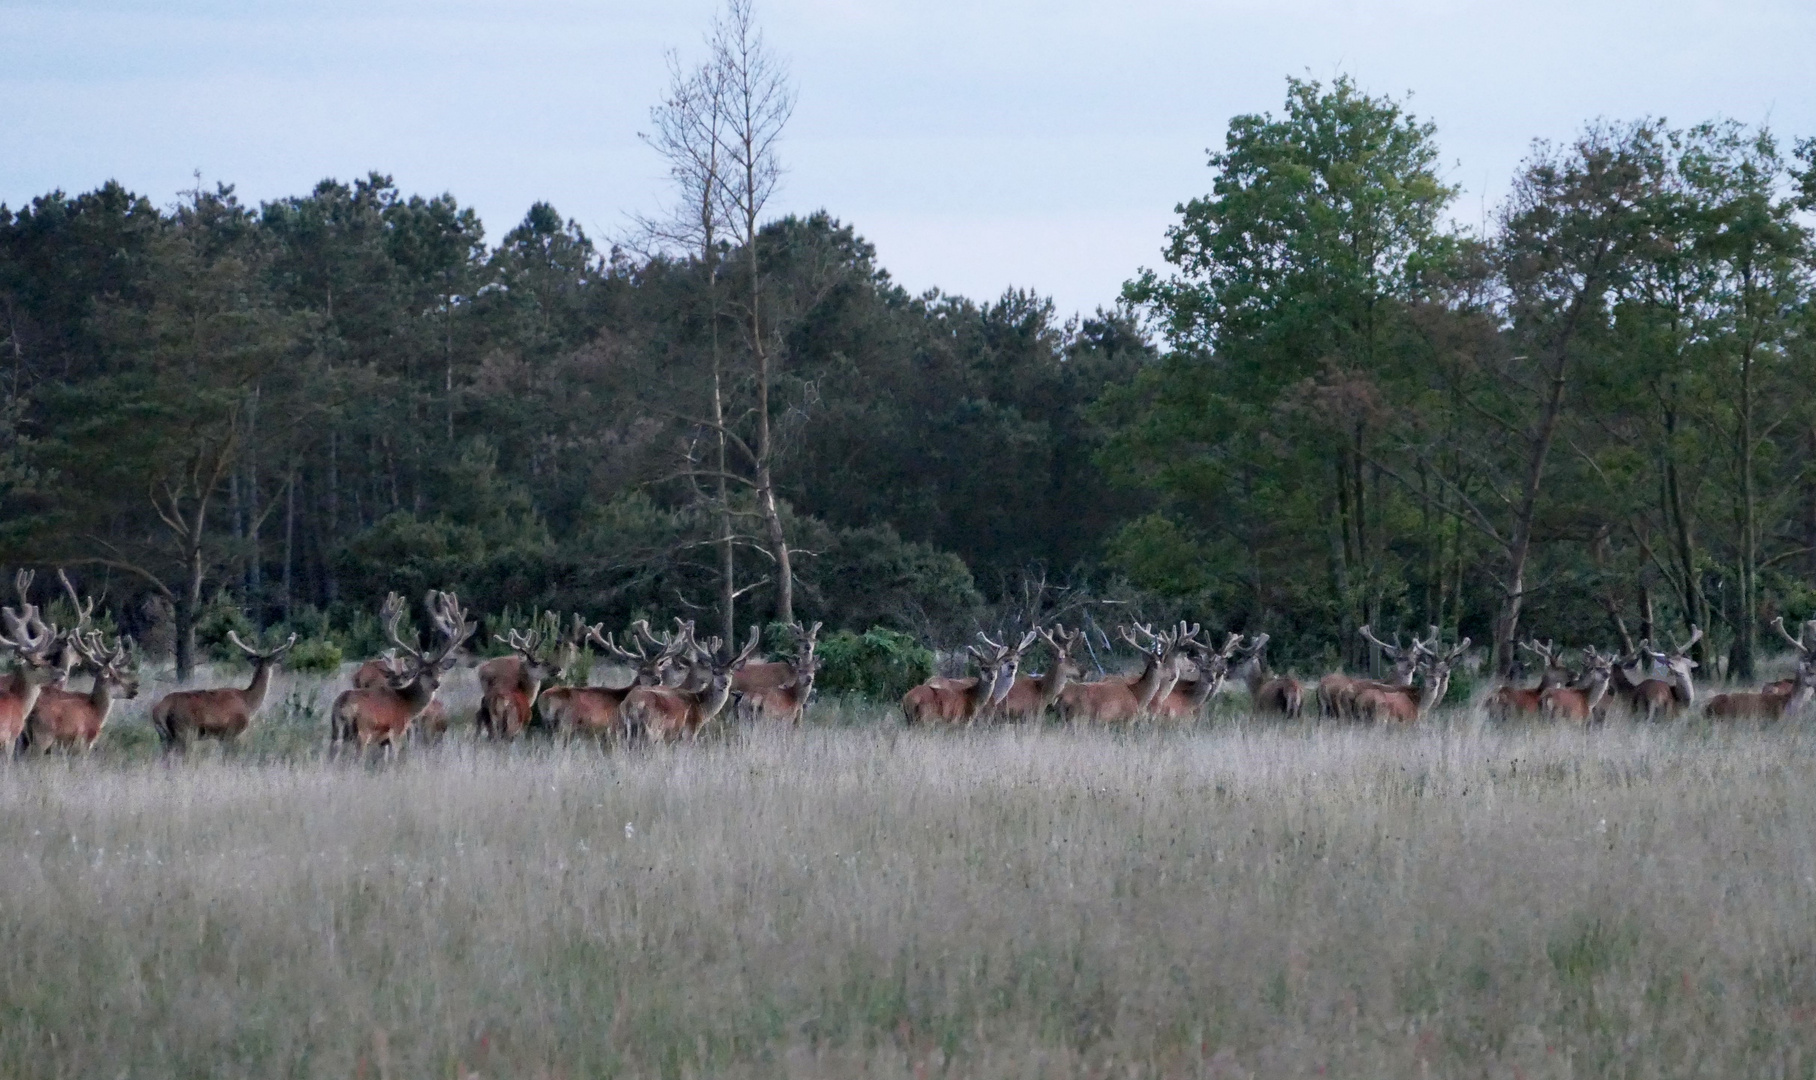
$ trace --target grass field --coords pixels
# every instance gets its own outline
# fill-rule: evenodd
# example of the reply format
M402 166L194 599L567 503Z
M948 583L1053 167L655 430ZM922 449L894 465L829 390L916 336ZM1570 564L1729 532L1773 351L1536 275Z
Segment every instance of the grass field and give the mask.
M168 768L152 762L139 700L95 758L19 762L0 772L0 1077L39 1077L1351 1077L1816 1076L1816 736L1805 729L1610 726L1600 730L1494 729L1463 713L1403 733L1221 719L1195 731L906 731L881 716L834 715L797 732L754 731L694 747L603 753L591 746L476 749L463 739L386 764L323 764L319 715L332 691L295 678L273 700L272 718L237 756L211 750Z

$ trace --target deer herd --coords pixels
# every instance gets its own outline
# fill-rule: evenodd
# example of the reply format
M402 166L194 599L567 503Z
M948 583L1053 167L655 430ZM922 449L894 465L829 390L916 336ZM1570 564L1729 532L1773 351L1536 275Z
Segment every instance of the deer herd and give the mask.
M409 738L432 742L447 732L450 718L438 694L445 676L463 660L474 667L479 693L473 731L481 740L510 741L533 729L631 742L693 739L729 711L742 719L799 723L814 690L820 624L791 626L794 658L759 661L760 632L755 626L743 646L710 636L702 641L685 619L665 633L637 621L623 640L576 615L565 628L548 612L530 627L493 635L505 653L478 663L467 650L478 626L453 593L430 591L425 601L427 638L404 634L405 601L393 592L380 608L389 651L359 666L329 712L329 754L382 747L392 754ZM1140 659L1140 668L1085 681L1083 654L1092 647L1086 632L1056 624L999 641L984 633L964 653L976 675L929 678L902 697L901 712L911 726L1042 721L1111 725L1200 719L1212 698L1232 679L1247 689L1253 713L1298 719L1310 698L1319 718L1382 724L1415 724L1447 696L1453 670L1472 643L1442 644L1436 627L1424 638L1382 640L1366 625L1358 632L1386 663L1380 680L1332 673L1310 684L1269 671L1265 657L1270 635L1228 634L1221 645L1202 639L1203 627L1182 622L1159 631L1139 622L1117 633ZM116 700L136 698L140 687L131 639L111 636L93 623L94 604L57 573L75 623L59 629L29 597L34 574L22 570L14 580L19 605L0 608L0 647L13 655L11 672L0 678L0 752L93 749ZM1552 641L1518 643L1541 667L1536 686L1502 685L1486 699L1487 713L1497 721L1528 717L1582 724L1603 719L1614 709L1652 722L1688 712L1698 705L1690 653L1703 635L1694 627L1688 640L1662 651L1647 641L1621 655L1584 647L1574 668ZM232 743L249 728L269 694L273 671L298 639L258 648L230 632L227 639L253 666L249 686L170 691L151 706L150 722L166 753L182 753L201 737ZM1716 719L1801 717L1816 700L1816 619L1792 636L1780 618L1773 625L1797 655L1795 675L1755 691L1718 694L1701 703L1701 714ZM621 687L564 684L587 649L629 678ZM1023 659L1037 643L1045 647L1045 672L1026 673ZM91 679L86 693L65 688L78 671Z

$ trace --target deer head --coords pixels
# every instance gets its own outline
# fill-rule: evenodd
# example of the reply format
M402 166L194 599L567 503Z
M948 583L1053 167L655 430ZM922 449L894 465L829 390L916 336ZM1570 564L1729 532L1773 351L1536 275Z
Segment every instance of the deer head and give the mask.
M635 646L635 652L618 644L612 634L601 633L603 623L586 627L585 640L599 646L604 656L616 663L631 667L635 673L633 685L652 686L663 685L680 674L673 671L673 662L683 643L673 642L667 647L658 646L653 654L643 642L648 638L634 633L626 644Z
M1061 624L1055 624L1052 630L1041 629L1037 631L1040 640L1046 644L1051 654L1051 668L1054 673L1063 673L1063 677L1069 680L1082 677L1083 670L1073 657L1073 651L1085 641L1083 630L1069 631Z
M1686 654L1702 639L1703 633L1699 627L1693 625L1691 635L1688 640L1677 646L1669 653L1663 653L1651 648L1649 640L1641 642L1642 651L1655 663L1665 668L1678 680L1687 686L1692 677L1691 672L1699 665Z
M132 655L130 639L116 638L110 645L101 631L93 630L73 637L71 643L81 659L82 664L94 674L97 690L105 685L121 698L129 700L136 697L139 691L139 680L136 674L136 663Z
M569 654L566 640L558 635L559 618L552 612L545 612L529 631L522 631L512 628L504 635L494 634L494 639L510 648L523 662L525 673L532 682L541 683L562 677Z
M295 646L299 636L293 632L283 645L264 651L244 643L234 631L230 630L227 635L230 642L235 646L256 665L267 665L275 663L281 656ZM395 661L395 654L387 654L387 660Z
M1470 638L1465 637L1452 649L1445 651L1439 643L1435 632L1430 641L1420 643L1421 658L1420 667L1424 685L1421 697L1427 707L1442 701L1447 692L1452 668L1467 652L1472 642Z
M1429 644L1415 637L1411 646L1400 646L1400 633L1396 631L1395 642L1391 645L1375 636L1367 624L1359 628L1360 636L1377 648L1392 662L1395 670L1396 681L1403 684L1410 683L1421 656L1436 643L1435 635Z
M433 692L438 688L440 677L456 663L452 652L477 631L477 623L468 620L466 611L453 593L430 590L425 598L425 607L434 635L434 644L422 650L402 640L398 629L405 609L403 598L397 593L390 593L380 610L388 637L397 651L389 657L393 672L393 681L399 690L413 684Z

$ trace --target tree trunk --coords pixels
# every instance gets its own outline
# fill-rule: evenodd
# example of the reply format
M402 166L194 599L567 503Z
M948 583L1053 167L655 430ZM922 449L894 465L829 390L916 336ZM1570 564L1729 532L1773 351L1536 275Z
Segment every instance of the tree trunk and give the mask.
M257 449L257 429L260 392L258 385L253 386L247 403L245 439L244 443L246 538L248 545L247 564L245 578L248 604L262 603L262 555L260 542L261 512L259 501ZM262 624L263 615L254 620Z
M1522 497L1517 509L1508 552L1509 566L1501 609L1495 624L1491 667L1504 678L1510 674L1524 598L1524 580L1545 466L1561 419L1566 388L1569 337L1558 345L1552 368L1549 392L1537 435L1533 441Z
M1741 382L1737 420L1737 436L1740 471L1739 611L1734 621L1736 633L1730 677L1750 681L1755 675L1756 631L1758 620L1756 587L1758 559L1757 496L1754 463L1753 370L1754 344L1749 340L1743 352L1740 370Z
M340 509L338 465L338 434L331 429L328 435L328 448L326 478L326 529L316 529L317 548L321 577L324 606L338 600L338 584L329 561L329 553L338 541Z
M199 545L192 543L186 555L187 580L177 595L173 613L174 620L176 677L179 682L187 682L193 677L196 659L195 627L201 605L204 580L204 568L203 555ZM198 526L202 520L198 513Z
M294 460L290 466L285 490L286 494L281 596L283 617L286 623L291 622L292 612L294 549L295 544L297 471Z
M764 341L760 313L760 285L756 222L752 216L746 220L746 247L748 253L751 295L750 317L752 344L758 362L757 403L758 440L757 452L758 496L776 573L775 620L785 624L794 622L791 560L774 487L772 466L774 455L770 417L771 357Z

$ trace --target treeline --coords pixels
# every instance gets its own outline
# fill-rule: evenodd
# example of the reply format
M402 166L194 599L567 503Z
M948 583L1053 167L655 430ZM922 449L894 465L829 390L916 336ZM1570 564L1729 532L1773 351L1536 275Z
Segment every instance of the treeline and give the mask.
M114 184L0 212L0 558L72 567L142 636L165 626L182 667L217 613L320 631L367 620L385 591L454 587L479 611L552 607L614 622L691 613L712 624L798 618L954 642L977 624L1105 604L1159 618L1187 610L1232 629L1267 630L1292 663L1359 662L1357 627L1436 626L1494 644L1500 665L1525 631L1585 644L1704 626L1702 662L1749 675L1766 619L1816 612L1816 421L1810 155L1741 125L1594 124L1569 145L1537 146L1485 233L1456 226L1434 127L1342 80L1330 86L1292 81L1282 114L1238 117L1212 161L1212 193L1182 205L1162 271L1145 271L1093 318L1061 321L1049 300L1017 290L988 303L896 286L860 235L832 216L763 218L761 175L676 177L681 206L698 194L700 229L643 230L641 245L605 248L541 203L495 244L453 196L407 196L381 174L250 207L223 184L163 208ZM724 90L685 72L659 115L685 136L693 109Z
M193 192L168 213L114 185L74 198L55 193L0 217L0 309L6 320L6 556L13 561L89 566L112 580L111 596L152 598L185 630L221 589L262 623L367 616L387 590L455 586L479 609L550 607L615 620L712 608L718 580L712 519L687 463L708 435L690 418L709 414L704 273L696 261L598 252L579 227L539 204L493 248L453 198L405 198L383 176L249 208L226 189ZM1128 502L1103 482L1086 408L1108 384L1126 382L1151 352L1122 315L1059 325L1049 302L1015 291L992 304L904 292L875 266L871 249L848 228L819 215L771 222L762 231L768 287L789 302L772 401L800 616L944 637L964 632L984 600L977 587L1032 564L1089 565ZM740 604L763 619L773 607L766 550L739 537Z

